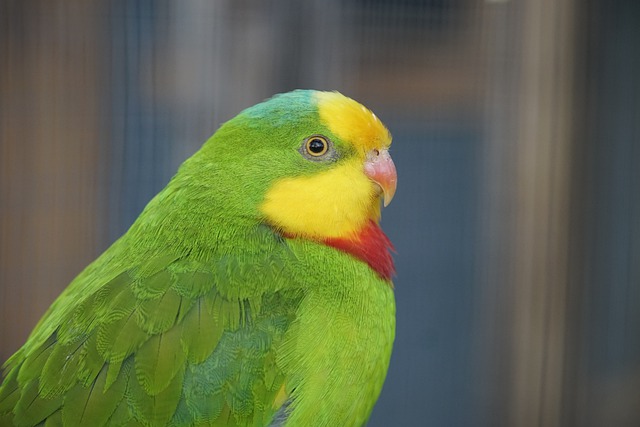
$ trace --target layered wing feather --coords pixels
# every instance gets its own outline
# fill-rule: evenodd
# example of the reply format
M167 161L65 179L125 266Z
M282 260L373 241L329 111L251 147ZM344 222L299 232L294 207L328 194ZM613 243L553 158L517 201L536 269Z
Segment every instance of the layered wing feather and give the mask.
M0 422L21 426L58 424L71 425L166 425L181 426L204 425L266 425L279 408L274 402L285 379L275 362L278 345L292 320L299 296L296 292L260 286L260 281L271 280L283 270L280 261L271 260L266 263L230 255L207 262L169 255L153 256L140 265L122 271L78 301L62 315L50 315L48 319L60 319L53 329L46 318L42 325L53 331L36 346L26 347L9 361L5 368L6 378L0 392ZM234 281L256 281L253 295L233 293Z

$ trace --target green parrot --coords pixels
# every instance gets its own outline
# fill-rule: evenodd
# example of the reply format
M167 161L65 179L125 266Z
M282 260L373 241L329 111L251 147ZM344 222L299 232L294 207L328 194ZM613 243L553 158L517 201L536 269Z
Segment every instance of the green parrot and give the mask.
M299 90L279 95L247 109L221 126L196 154L184 162L167 186L149 203L128 231L72 281L42 318L26 342L4 365L4 378L0 391L0 426L357 426L365 424L384 384L395 333L392 245L379 226L381 204L387 205L395 193L397 176L389 151L391 134L374 114L359 103L336 92Z

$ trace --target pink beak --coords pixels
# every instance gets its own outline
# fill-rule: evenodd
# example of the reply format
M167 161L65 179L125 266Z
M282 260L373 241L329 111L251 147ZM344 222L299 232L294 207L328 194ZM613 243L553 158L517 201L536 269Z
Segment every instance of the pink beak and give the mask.
M397 184L397 172L393 161L387 150L379 150L375 149L367 154L367 158L364 164L364 171L367 176L381 188L383 196L383 203L385 207L389 205L395 193Z

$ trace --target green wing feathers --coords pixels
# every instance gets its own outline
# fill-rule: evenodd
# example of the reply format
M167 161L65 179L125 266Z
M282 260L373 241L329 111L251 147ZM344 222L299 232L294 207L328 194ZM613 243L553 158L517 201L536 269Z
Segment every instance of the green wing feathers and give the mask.
M238 261L228 258L215 264L221 271L216 271L208 265L173 256L153 257L141 266L120 273L62 315L55 331L35 346L23 348L6 363L5 371L6 378L0 392L0 423L19 426L48 425L154 425L265 425L278 409L273 403L285 379L276 365L275 344L280 341L293 318L295 296L286 296L284 292L256 293L253 298L222 294L228 283L220 283Z

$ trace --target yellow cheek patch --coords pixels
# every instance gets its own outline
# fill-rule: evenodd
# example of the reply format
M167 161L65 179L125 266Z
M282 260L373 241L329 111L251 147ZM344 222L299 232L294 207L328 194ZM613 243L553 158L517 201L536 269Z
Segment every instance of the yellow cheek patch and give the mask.
M375 185L364 175L361 162L355 159L315 175L280 179L267 192L260 209L271 225L290 235L322 239L330 237L347 237L364 227L369 219L379 219L379 204L374 201L377 196Z
M391 135L382 122L367 108L355 101L337 92L317 92L316 96L319 115L322 122L326 124L333 133L343 140L350 143L364 155L373 149L387 149L391 143Z

